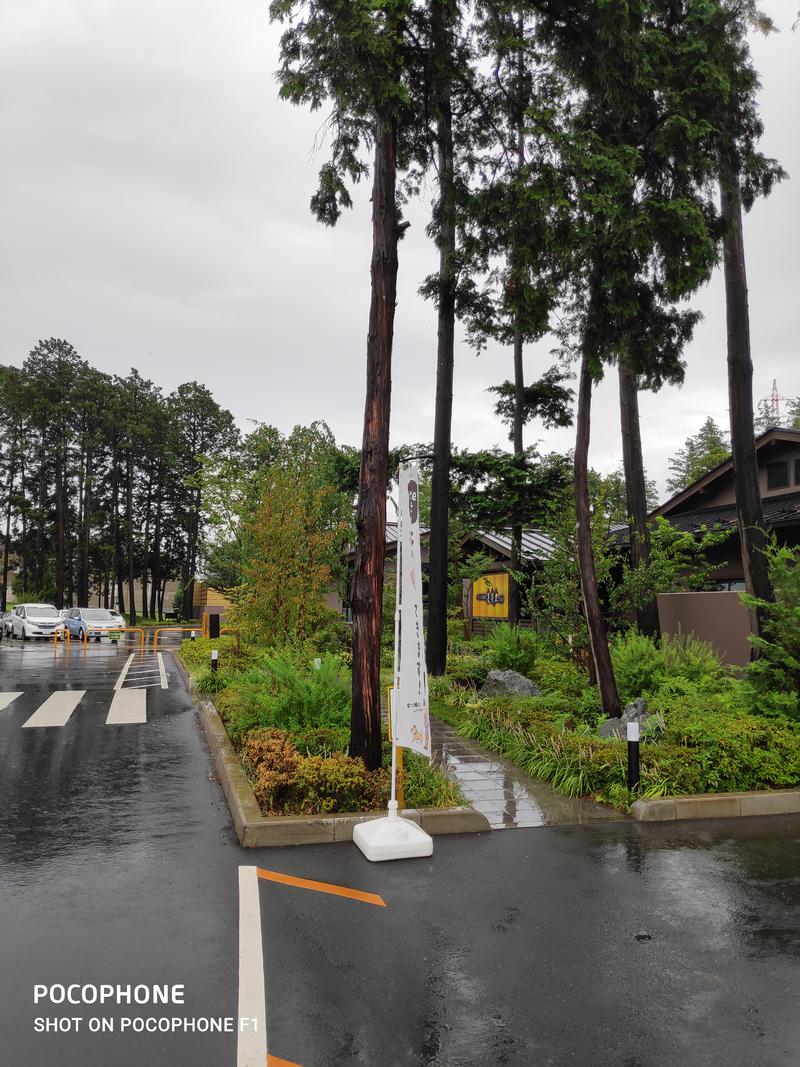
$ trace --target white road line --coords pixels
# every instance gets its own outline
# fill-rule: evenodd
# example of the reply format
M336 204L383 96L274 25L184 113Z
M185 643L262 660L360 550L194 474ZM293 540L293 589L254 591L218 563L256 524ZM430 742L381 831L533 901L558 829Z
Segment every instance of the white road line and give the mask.
M158 652L157 655L161 679L161 689L168 689L168 681L162 653Z
M256 866L239 866L239 973L237 1067L264 1067L267 1053L265 986L258 876Z
M7 707L15 700L23 694L20 692L5 692L0 694L0 711L5 709Z
M146 691L141 688L129 688L116 691L113 698L106 720L106 725L145 723L147 719L146 710Z
M135 657L135 653L132 653L128 658L114 686L114 690L117 691L121 689L131 664Z
M23 728L48 727L61 727L65 725L85 693L85 691L60 691L51 694L30 718L23 724Z

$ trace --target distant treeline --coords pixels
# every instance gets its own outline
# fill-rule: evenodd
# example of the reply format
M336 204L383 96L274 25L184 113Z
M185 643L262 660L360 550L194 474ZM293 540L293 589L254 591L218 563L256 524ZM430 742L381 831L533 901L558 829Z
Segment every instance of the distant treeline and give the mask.
M163 603L167 581L180 579L184 590L183 614L191 614L191 580L197 569L202 517L202 457L212 454L219 456L234 448L239 437L232 414L219 406L205 386L189 381L168 395L133 369L127 377L102 373L88 364L67 341L52 338L38 343L21 367L0 366L1 478L4 527L2 606L6 609L9 571L13 570L15 596L54 602L58 607L88 603L91 595L107 607L112 601L134 621L137 613L160 618L173 605ZM141 582L139 604L133 602L136 580Z

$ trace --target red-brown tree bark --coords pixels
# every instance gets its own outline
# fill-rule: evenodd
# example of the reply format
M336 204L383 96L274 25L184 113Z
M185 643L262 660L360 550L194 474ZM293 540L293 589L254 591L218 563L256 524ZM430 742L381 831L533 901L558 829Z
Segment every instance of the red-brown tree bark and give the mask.
M764 600L773 600L765 553L765 538L754 428L752 379L753 369L751 354L748 296L743 239L742 208L738 175L729 166L720 183L721 213L726 225L723 248L726 307L728 389L734 480L742 558L746 587L749 594Z
M373 244L371 266L371 296L367 350L366 398L356 522L357 537L350 604L353 616L353 658L350 756L361 757L369 770L381 766L380 647L383 589L391 382L391 362L398 263L397 247L399 235L396 202L396 131L392 122L377 120L372 195Z
M588 486L588 455L590 435L591 399L593 382L586 356L582 359L579 382L575 460L576 535L582 594L591 650L603 712L607 717L618 717L620 713L620 702L600 602L592 546L590 505Z

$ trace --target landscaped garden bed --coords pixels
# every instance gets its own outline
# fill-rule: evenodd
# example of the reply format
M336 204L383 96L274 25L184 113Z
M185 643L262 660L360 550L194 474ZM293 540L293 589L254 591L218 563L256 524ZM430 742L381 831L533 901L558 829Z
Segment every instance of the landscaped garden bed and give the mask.
M182 643L181 658L199 693L213 699L223 725L246 773L263 816L306 816L386 810L390 791L390 749L388 739L384 742L384 766L369 772L361 760L347 756L350 731L350 674L344 656L306 644L267 651L243 644L238 655L232 638L223 637L212 642L220 655L218 671L209 670L212 641L202 639ZM458 807L465 802L459 788L438 765L407 752L398 785L403 790L405 807L417 809Z
M721 664L711 648L691 638L652 640L632 631L612 640L612 658L623 705L643 697L646 709L642 718L641 781L637 797L660 797L788 788L800 785L800 721L776 710L766 712L748 676L736 677ZM451 723L462 734L505 756L535 778L549 781L558 791L575 796L589 796L625 812L634 798L627 790L627 742L617 737L601 737L602 714L596 688L590 684L588 673L569 659L554 653L553 646L531 634L509 635L507 627L499 630L493 642L454 642L445 678L432 680L432 713ZM480 697L479 686L490 668L514 666L538 683L542 693L536 697Z

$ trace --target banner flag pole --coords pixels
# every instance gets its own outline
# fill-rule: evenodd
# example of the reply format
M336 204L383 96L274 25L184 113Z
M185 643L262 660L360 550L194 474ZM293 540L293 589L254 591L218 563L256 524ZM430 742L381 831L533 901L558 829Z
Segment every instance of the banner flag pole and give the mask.
M399 478L400 485L397 529L395 639L392 687L389 691L388 717L391 746L391 788L387 817L357 824L353 832L353 841L370 861L431 856L433 849L432 839L417 823L398 815L397 786L398 748L407 747L430 759L431 751L427 673L425 664L422 604L422 580L419 523L419 475L415 466L401 463Z

